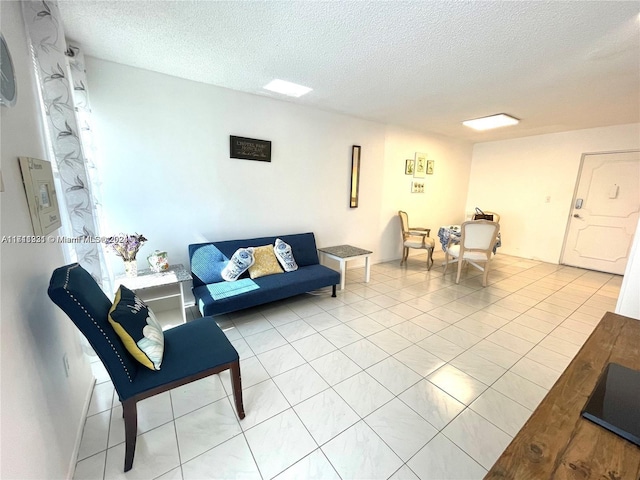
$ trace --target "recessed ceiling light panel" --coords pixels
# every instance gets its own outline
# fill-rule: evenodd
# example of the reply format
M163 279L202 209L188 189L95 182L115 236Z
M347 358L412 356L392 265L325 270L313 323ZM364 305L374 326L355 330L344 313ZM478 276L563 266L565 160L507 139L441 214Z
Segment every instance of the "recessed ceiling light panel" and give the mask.
M480 131L519 124L519 119L505 114L497 114L490 116L475 119L463 121L463 125L474 129Z
M278 79L274 79L262 88L275 92L283 94L289 96L295 97L299 97L313 90L311 88L307 87L290 82Z

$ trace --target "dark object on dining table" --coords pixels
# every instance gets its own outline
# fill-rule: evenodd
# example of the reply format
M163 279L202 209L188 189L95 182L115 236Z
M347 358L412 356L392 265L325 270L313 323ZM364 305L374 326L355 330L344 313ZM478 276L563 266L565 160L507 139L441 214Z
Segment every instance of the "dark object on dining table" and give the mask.
M475 212L476 212L473 217L473 220L487 220L492 221L495 219L494 218L493 214L485 214L480 208L476 207L475 208Z

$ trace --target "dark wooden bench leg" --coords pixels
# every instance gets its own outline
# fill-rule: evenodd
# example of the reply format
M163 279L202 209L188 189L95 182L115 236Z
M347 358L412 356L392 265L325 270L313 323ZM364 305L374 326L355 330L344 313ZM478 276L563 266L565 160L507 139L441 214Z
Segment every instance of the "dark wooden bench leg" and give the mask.
M135 451L137 430L137 403L133 398L122 402L123 410L123 414L125 425L125 458L124 471L126 472L132 469Z
M243 404L242 394L241 375L239 361L231 363L230 368L231 377L233 394L235 405L239 418L241 419L245 418L245 414Z
M336 297L336 285L333 285L332 288L332 297Z

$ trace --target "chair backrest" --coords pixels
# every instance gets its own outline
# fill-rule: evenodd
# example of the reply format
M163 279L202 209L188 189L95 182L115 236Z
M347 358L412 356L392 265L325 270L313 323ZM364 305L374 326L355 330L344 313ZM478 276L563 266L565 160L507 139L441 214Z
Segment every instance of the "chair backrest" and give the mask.
M103 363L120 395L121 390L120 385L130 384L135 379L138 369L137 363L127 351L114 329L108 321L108 313L112 303L107 297L91 275L79 264L75 263L57 269L53 272L48 290L48 294L52 301L66 313L87 339Z
M465 221L461 226L461 256L465 250L467 251L479 251L486 252L489 258L495 244L500 227L498 223L485 220Z
M409 231L409 228L408 215L406 212L402 211L398 211L398 214L400 218L401 223L401 227L403 236L407 235Z

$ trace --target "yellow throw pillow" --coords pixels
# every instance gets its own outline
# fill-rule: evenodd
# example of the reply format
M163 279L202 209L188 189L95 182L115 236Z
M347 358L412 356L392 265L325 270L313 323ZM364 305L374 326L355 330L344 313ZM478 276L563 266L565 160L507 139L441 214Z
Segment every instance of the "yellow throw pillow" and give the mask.
M254 254L255 262L248 269L251 279L255 279L264 276L273 274L284 273L275 255L272 244L259 247L254 247Z

